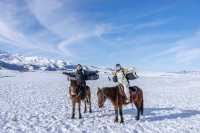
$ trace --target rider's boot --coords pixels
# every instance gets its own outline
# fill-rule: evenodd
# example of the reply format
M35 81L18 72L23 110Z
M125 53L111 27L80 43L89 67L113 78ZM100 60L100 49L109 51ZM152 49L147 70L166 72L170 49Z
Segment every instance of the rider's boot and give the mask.
M79 95L81 98L82 99L84 99L84 94L85 96L84 91L85 90L80 90Z
M129 99L126 95L125 100L125 104L129 104L130 102L130 97Z

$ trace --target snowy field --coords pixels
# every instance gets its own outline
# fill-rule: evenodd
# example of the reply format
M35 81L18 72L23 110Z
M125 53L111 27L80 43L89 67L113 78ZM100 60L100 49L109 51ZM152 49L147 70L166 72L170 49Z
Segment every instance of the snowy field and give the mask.
M79 132L88 133L96 133L94 132L103 133L103 132L110 133L179 133L200 133L200 76L187 74L188 75L178 74L146 74L130 84L140 86L144 92L144 100L145 107L144 112L144 116L142 116L140 121L136 121L134 118L136 114L136 110L130 105L124 107L124 114L125 124L113 123L114 116L114 112L110 102L107 101L103 110L98 110L96 93L97 87L108 86L114 85L113 83L108 81L106 77L101 77L100 81L88 82L88 84L91 88L92 94L92 107L93 113L82 113L83 118L71 120L71 104L68 95L66 76L58 72L29 72L23 73L0 70L0 132L3 133L60 133L69 133Z

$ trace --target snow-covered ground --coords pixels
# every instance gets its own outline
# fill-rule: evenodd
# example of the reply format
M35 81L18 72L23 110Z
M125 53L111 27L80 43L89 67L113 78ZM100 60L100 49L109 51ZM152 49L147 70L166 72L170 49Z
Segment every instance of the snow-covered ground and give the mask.
M100 80L87 83L91 86L92 96L92 107L93 113L82 114L83 118L71 120L70 118L71 114L71 104L67 92L67 78L59 72L28 72L24 73L1 70L0 73L0 132L5 133L24 133L22 132L31 133L51 133L62 132L71 133L75 132L92 133L96 132L119 133L179 133L200 133L200 76L196 75L172 74L157 74L153 76L150 74L145 74L138 79L132 82L131 84L140 86L144 91L145 105L144 115L139 122L134 119L136 113L134 108L130 105L124 107L124 112L125 124L113 123L114 116L114 112L109 101L106 102L104 110L99 110L97 104L96 90L99 85L99 87L106 86L110 86L114 85L112 82L108 81L106 77L101 76Z

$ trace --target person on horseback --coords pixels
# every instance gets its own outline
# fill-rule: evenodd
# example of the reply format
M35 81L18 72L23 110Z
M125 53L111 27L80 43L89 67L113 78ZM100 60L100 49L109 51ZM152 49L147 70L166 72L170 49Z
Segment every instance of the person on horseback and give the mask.
M81 65L79 63L76 68L75 77L78 87L78 94L81 98L82 100L85 94L86 82L86 78L84 77L86 77L84 73L84 71Z
M115 74L117 78L117 82L119 83L120 86L120 84L123 85L125 94L126 103L129 103L130 101L130 95L129 90L130 84L129 86L129 81L126 77L126 75L127 71L122 67L121 66L120 64L116 64L116 70Z

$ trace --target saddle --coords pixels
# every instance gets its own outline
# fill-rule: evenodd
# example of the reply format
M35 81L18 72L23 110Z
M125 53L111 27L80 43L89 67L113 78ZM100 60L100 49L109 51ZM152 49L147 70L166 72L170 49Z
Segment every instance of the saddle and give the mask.
M125 96L126 96L123 85L119 85L119 91L120 95ZM130 88L129 86L129 91L133 92L137 92L138 89L140 89L136 86L131 86Z
M133 86L129 87L129 90L133 92L135 92L139 89L138 88L137 86Z
M129 86L129 91L131 99L130 97L131 101L133 96L134 97L136 94L139 88L136 86L131 86L130 88ZM123 99L124 104L125 102L127 97L126 96L123 85L119 85L119 93L122 97Z
M139 87L135 86L131 86L130 88L129 86L129 91L130 95L131 99L130 97L131 100L136 97L139 89Z

